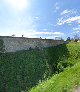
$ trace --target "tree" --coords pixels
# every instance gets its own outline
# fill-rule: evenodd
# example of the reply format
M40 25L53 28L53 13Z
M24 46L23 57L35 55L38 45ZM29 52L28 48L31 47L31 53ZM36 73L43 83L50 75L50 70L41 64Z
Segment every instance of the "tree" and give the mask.
M15 37L17 35L13 34L12 37Z
M70 42L71 40L69 36L66 41Z
M79 36L80 35L76 34L74 36L74 40L76 43L79 39Z

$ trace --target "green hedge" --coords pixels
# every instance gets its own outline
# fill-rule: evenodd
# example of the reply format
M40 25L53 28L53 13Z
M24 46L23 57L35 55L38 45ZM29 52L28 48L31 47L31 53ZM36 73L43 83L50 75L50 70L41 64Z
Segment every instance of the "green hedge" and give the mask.
M62 44L64 45L60 45L55 47L46 48L39 50L40 49L25 51L21 51L13 53L1 53L0 56L0 92L19 92L23 91L28 90L44 80L45 80L53 75L53 74L58 73L64 70L65 67L66 69L66 67L74 65L75 62L76 64L75 60L77 61L80 57L80 44L73 44L75 45L70 44L66 45L67 44Z
M2 39L0 39L0 53L4 52L5 51L4 48L4 43Z

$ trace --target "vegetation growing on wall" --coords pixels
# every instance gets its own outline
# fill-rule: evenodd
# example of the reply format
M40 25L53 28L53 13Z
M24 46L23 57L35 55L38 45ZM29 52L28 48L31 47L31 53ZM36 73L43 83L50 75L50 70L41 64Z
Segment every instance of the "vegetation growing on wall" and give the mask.
M4 43L2 39L0 39L0 52L4 52Z
M76 62L74 61L78 61L78 60L80 57L80 44L67 44L69 45L64 44L62 45L60 45L56 47L44 48L46 49L38 50L40 49L25 51L21 51L13 53L2 53L0 56L0 80L1 78L0 83L0 91L3 92L19 92L23 91L28 90L44 80L45 80L53 75L53 74L58 73L64 70L67 66L71 66L75 64ZM74 54L75 53L77 54Z
M69 55L67 60L66 61L65 63L65 59L64 57L64 61L59 60L61 61L57 64L62 67L60 69L60 70L64 68L64 70L64 72L60 73L55 75L50 79L41 83L36 87L32 88L29 92L76 92L74 91L79 85L80 87L80 43L76 43L72 42L66 45L69 52ZM65 69L64 66L65 68L65 65L69 66ZM69 67L73 65L74 65L73 67Z
M6 53L1 55L0 58L0 91L3 92L21 92L21 90L27 90L35 85L40 81L38 80L43 80L45 71L47 70L46 63L43 58L44 58L41 54L41 52L39 51L32 50L30 51L25 51L13 53Z

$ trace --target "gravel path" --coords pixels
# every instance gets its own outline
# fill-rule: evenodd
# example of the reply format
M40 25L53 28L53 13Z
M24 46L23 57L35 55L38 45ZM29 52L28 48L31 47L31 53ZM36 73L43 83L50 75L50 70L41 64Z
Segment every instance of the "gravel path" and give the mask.
M74 91L72 92L80 92L80 87L78 88Z

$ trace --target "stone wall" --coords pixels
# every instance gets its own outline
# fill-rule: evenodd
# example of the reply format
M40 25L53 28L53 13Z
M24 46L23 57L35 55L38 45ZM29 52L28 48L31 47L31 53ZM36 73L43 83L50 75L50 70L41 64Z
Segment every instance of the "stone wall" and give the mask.
M63 40L59 40L45 39L35 38L31 38L17 37L9 37L4 36L0 37L1 40L2 38L5 48L4 46L5 52L13 52L23 50L28 50L32 48L32 49L39 48L49 47L54 46L61 44L65 43L64 42Z

